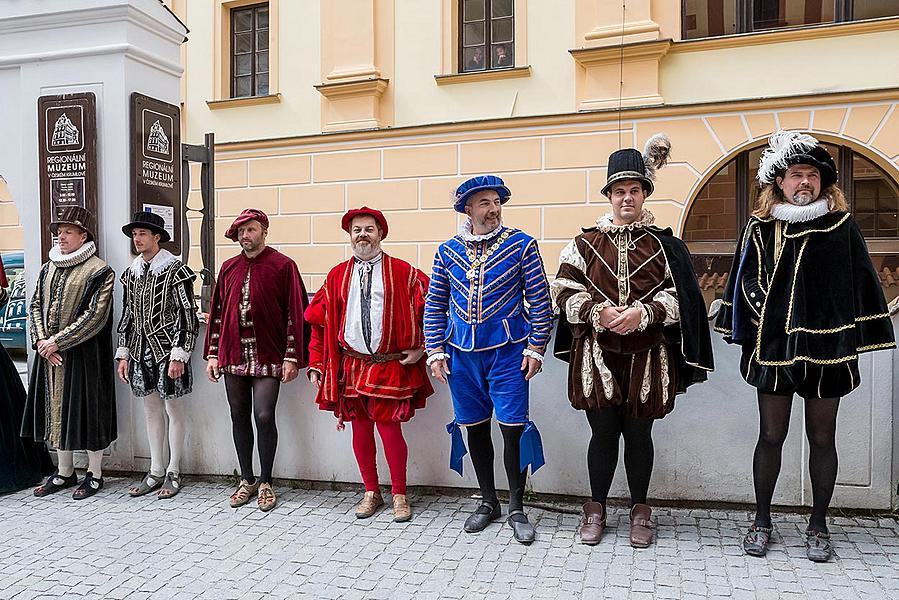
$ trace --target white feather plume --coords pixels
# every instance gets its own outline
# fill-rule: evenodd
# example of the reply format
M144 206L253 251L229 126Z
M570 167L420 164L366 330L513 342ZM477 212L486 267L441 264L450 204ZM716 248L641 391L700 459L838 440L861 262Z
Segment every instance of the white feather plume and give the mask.
M787 160L794 155L807 152L818 145L818 140L811 135L795 131L778 130L769 137L769 146L761 153L757 178L761 184L772 184L778 172L788 167Z
M643 152L646 174L648 178L654 180L656 172L666 164L670 156L671 148L671 142L668 136L663 133L656 133L647 140L644 146Z

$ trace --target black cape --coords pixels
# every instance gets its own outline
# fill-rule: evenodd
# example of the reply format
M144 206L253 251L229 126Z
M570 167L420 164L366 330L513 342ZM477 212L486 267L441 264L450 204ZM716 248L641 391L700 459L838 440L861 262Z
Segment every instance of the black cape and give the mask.
M113 307L110 299L109 314L98 334L61 353L65 364L62 406L62 430L59 450L83 450L96 451L106 449L117 437L117 422L114 371L114 355L112 339L112 321ZM48 439L50 432L46 430L46 361L38 357L34 362L29 383L28 399L22 425L22 436L42 440ZM77 314L82 314L88 310L94 298L102 287L111 269L107 266L93 274L85 286L84 293L76 309ZM43 283L39 280L37 294Z
M775 219L751 218L737 246L715 327L729 343L738 343L754 351L761 366L784 366L800 361L818 364L835 364L856 359L859 353L895 347L894 333L879 279L871 261L864 239L856 223L847 212L832 212L803 223L787 223L783 231L784 244L780 258L776 263L764 244L772 239Z
M680 315L679 323L664 327L666 342L678 348L676 365L678 370L677 393L683 393L692 384L707 381L707 372L714 370L711 339L705 305L692 264L692 259L685 243L674 235L671 228L646 227L652 232L662 245L676 289ZM573 336L563 311L561 310L555 338L553 354L562 361L569 362ZM596 228L584 228L585 233Z
M53 472L53 465L44 443L21 438L19 430L26 400L26 392L13 362L4 348L0 345L0 493L16 491L35 485L45 476Z

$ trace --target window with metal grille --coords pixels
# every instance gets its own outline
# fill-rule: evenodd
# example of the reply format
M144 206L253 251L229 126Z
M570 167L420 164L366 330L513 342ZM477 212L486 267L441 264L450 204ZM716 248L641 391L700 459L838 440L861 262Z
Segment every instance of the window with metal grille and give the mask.
M514 0L459 0L459 72L470 72L509 68L514 68Z
M269 8L267 3L231 9L231 97L236 98L269 95Z

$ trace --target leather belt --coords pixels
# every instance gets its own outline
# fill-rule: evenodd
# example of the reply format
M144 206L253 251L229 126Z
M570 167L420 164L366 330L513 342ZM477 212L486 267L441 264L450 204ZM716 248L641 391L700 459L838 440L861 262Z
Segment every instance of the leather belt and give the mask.
M348 356L374 363L383 363L395 360L401 360L405 358L404 353L380 354L366 354L357 352L351 349L344 349L341 351Z

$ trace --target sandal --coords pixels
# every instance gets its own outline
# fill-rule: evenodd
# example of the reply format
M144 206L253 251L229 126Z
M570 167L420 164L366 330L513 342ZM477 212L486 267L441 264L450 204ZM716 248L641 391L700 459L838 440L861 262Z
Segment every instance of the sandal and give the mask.
M74 471L70 476L66 477L61 476L57 471L48 477L44 484L34 489L33 495L37 497L43 497L57 492L63 489L77 485L78 482L77 475Z
M237 489L230 497L230 506L233 508L237 508L246 504L250 501L251 497L256 494L259 488L259 484L258 480L251 485L247 480L242 479Z
M267 512L273 509L277 503L277 499L275 495L271 483L260 483L258 490L257 504L259 509L264 512Z
M138 486L129 489L129 495L132 497L138 497L143 496L157 489L163 485L164 477L160 476L156 476L148 472Z
M832 542L828 533L807 529L805 542L807 558L814 562L827 562L832 558L834 551Z
M103 486L103 478L95 478L91 472L87 472L84 479L73 493L73 499L78 500L89 498L97 493Z
M761 527L753 524L749 529L744 538L743 543L743 548L745 553L751 556L762 557L767 553L770 537L772 532L772 528Z
M166 499L171 498L178 494L182 486L180 474L176 474L170 471L166 476L163 485L157 493L157 499Z

